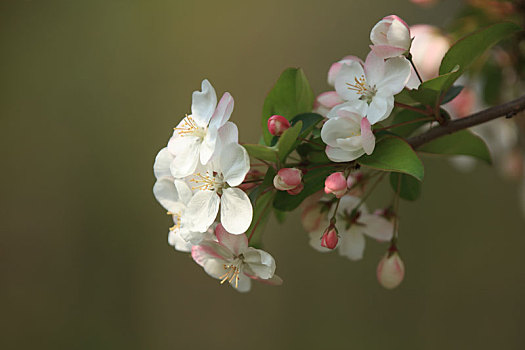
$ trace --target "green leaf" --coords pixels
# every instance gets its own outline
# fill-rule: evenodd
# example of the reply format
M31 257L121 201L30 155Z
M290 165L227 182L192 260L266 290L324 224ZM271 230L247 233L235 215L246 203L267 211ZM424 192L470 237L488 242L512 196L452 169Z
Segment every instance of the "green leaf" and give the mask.
M454 73L448 78L443 86L442 90L448 89L465 71L469 66L487 50L506 37L523 29L520 26L511 22L502 22L479 30L457 41L448 51L445 55L441 63L439 70L440 75L450 72L455 66L459 66L458 71Z
M271 144L272 137L267 128L267 121L271 116L276 114L281 115L290 120L295 116L302 113L311 112L314 100L314 95L312 90L302 69L292 68L287 68L281 75L277 82L267 96L263 106L262 121L261 125L263 132L264 140L267 145Z
M284 161L288 155L295 149L296 142L301 132L302 128L302 121L298 121L295 125L291 127L283 133L280 137L278 142L276 146L279 158L282 161Z
M420 113L411 110L405 109L396 114L393 119L392 125L409 122L411 123L404 125L388 129L393 133L403 137L407 137L411 135L419 128L423 125L429 123L431 120L422 120L424 121L418 120L426 117Z
M412 90L406 89L406 88L396 95L395 96L395 102L402 103L402 104L411 105L416 104L419 102L412 98L410 94Z
M379 170L404 173L412 176L421 181L422 181L424 174L424 168L421 161L410 145L400 138L393 136L387 136L377 143L373 153L370 155L365 155L359 158L357 161L360 165L370 167Z
M256 158L273 162L277 162L277 150L274 148L258 144L243 144L243 147L247 150L248 154L254 158Z
M418 148L418 152L446 155L468 155L479 159L491 164L491 157L488 148L482 139L468 130L461 130L461 131L441 137L429 142Z
M449 87L447 84L448 80L458 71L459 67L456 66L452 71L432 79L428 80L424 82L419 86L417 90L410 90L409 93L410 97L416 101L425 105L428 105L432 107L436 106L439 102L442 95Z
M390 173L390 182L391 186L396 194L398 190L398 184L400 185L399 192L400 197L406 200L413 201L419 198L421 191L421 183L414 178L410 176L404 174L394 173Z
M297 208L302 202L305 199L311 195L323 189L325 180L327 176L336 171L335 167L324 167L311 170L303 176L304 187L303 191L296 195L291 195L284 191L277 191L273 204L274 208L283 211L291 211Z
M254 207L252 223L246 233L246 234L250 240L249 245L260 249L262 242L262 234L270 216L269 214L272 212L272 203L274 199L275 195L275 191L269 191L260 195L256 200L253 206Z

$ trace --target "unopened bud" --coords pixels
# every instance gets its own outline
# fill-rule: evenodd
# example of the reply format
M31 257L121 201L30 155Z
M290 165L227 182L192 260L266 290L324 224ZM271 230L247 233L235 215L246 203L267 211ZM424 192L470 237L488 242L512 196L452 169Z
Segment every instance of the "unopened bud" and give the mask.
M288 120L284 117L280 115L274 115L268 119L268 129L270 133L271 134L275 136L279 136L283 134L289 127L290 129L290 124Z
M384 288L389 289L393 289L397 287L402 281L404 277L405 271L404 264L399 255L397 251L389 251L380 261L377 268L377 278L379 282Z
M300 183L299 185L292 189L286 191L291 195L296 195L300 193L304 188L304 187L303 183Z
M285 191L294 189L301 184L302 174L301 170L294 168L283 168L278 171L276 176L274 177L273 182L275 188L279 190Z
M333 173L326 178L324 190L326 194L333 193L337 198L341 198L347 191L347 182L342 172Z
M329 249L333 249L337 246L338 240L338 235L337 231L334 226L331 226L327 228L322 237L321 244L321 246Z

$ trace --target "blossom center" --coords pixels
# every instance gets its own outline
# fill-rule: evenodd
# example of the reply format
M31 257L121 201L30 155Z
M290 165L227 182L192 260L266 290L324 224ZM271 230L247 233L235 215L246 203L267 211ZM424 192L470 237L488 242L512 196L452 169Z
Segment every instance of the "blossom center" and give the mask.
M196 173L193 178L188 181L195 183L198 186L192 187L192 190L209 190L217 192L220 194L225 186L225 183L222 174Z
M359 95L360 95L359 99L364 101L370 104L377 91L376 87L368 84L363 74L360 78L354 77L355 84L347 83L348 89L354 91Z
M233 285L232 282L235 281L235 288L238 288L239 274L240 274L243 261L244 257L241 253L239 256L235 257L232 263L230 264L224 264L223 267L225 271L225 273L219 277L221 280L221 284L225 283L227 281L231 284Z
M181 125L173 129L181 136L194 136L202 139L206 136L207 128L199 126L195 120L190 116L186 115L186 116L183 120Z

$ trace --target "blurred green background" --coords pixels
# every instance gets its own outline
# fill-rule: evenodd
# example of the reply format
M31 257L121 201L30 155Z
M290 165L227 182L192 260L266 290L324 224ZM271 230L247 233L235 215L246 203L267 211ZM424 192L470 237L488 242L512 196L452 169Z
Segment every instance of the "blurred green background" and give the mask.
M285 67L303 67L316 93L327 90L326 74L330 64L348 54L367 55L369 29L382 17L395 12L409 23L445 24L458 2L449 0L430 10L419 9L407 0L355 1L130 1L0 1L0 145L2 164L0 175L0 349L146 349L209 348L290 349L294 348L415 349L524 349L525 222L517 205L515 186L500 179L495 170L479 164L474 173L459 174L445 160L427 159L423 198L416 203L402 203L400 247L407 269L405 282L395 291L384 291L375 280L375 267L387 246L368 240L364 261L352 262L333 254L320 254L309 247L307 236L300 228L297 212L282 227L273 222L268 228L264 244L277 260L277 273L286 281L282 287L256 286L244 296L208 277L186 254L176 253L166 242L170 220L152 195L154 156L167 142L172 128L189 109L192 91L198 89L203 78L209 78L219 94L229 90L237 101L233 116L244 142L255 142L260 134L260 113L265 95ZM378 204L390 199L390 188L373 200Z

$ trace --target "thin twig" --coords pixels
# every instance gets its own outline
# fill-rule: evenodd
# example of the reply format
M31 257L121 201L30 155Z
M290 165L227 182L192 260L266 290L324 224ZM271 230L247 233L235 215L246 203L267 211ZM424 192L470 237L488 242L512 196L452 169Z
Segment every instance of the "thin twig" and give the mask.
M420 147L422 145L442 136L449 134L477 125L502 117L510 118L519 112L525 110L525 95L521 97L509 102L496 106L492 107L463 118L448 122L446 125L441 125L431 129L424 133L407 139L407 142L414 148Z
M411 110L416 112L427 116L432 115L430 114L432 113L427 110L425 110L415 107L402 103L398 102L394 102L394 105L398 107Z

